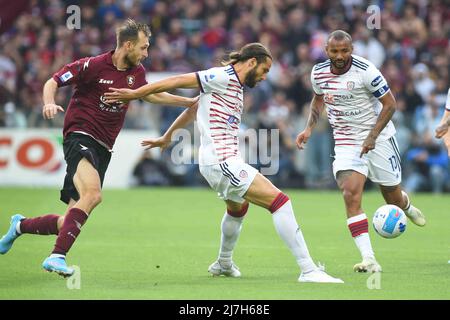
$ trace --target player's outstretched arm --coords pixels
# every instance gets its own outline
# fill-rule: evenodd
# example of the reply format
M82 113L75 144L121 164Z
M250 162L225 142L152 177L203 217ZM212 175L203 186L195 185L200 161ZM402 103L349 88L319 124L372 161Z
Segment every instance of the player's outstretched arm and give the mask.
M157 93L170 91L174 89L181 88L198 88L199 86L197 79L196 73L187 73L189 74L184 74L170 77L150 84L145 85L137 89L133 90L127 89L109 88L112 92L105 92L105 99L107 103L114 103L120 101L124 102L136 99L142 98L148 95Z
M324 108L324 104L323 95L314 94L313 98L310 105L310 113L308 119L306 128L301 132L297 135L296 142L297 147L301 150L305 148L305 145L311 135L314 128L317 123Z
M58 111L64 112L64 109L60 106L55 103L55 98L54 100L58 87L58 85L56 81L52 78L50 78L45 84L43 90L43 98L44 104L42 113L45 120L46 119L53 119L55 115L56 115Z
M363 143L360 155L361 158L362 155L367 153L375 148L376 139L391 119L396 109L396 102L394 97L391 91L389 91L379 99L383 106L381 111L374 126L368 135Z
M436 138L442 138L447 149L449 155L450 157L450 130L448 130L450 125L450 112L449 110L445 110L445 112L442 118L440 123L436 129Z
M156 104L170 106L179 106L190 107L194 105L198 100L200 96L198 96L191 98L174 95L164 92L161 93L146 95L143 99L144 100L151 103Z
M141 143L142 146L146 147L146 150L157 147L160 147L162 151L170 145L172 136L175 130L186 127L189 124L195 119L198 107L198 101L194 105L187 109L181 114L177 118L172 124L162 137L156 138L152 138L144 140Z

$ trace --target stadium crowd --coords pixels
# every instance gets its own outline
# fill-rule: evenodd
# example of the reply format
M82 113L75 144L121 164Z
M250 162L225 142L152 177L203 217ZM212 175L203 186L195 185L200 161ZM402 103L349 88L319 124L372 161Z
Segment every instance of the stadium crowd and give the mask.
M65 64L81 57L96 55L115 48L115 26L125 18L129 17L149 24L152 34L149 58L143 62L148 72L190 72L218 65L224 54L249 42L259 41L269 47L274 57L274 62L267 81L246 93L242 128L280 129L279 173L269 177L282 187L335 188L331 168L333 149L331 132L325 114L310 139L307 151L299 152L295 146L295 136L304 128L311 98L310 73L313 65L326 59L324 45L329 32L338 29L346 30L352 35L354 42L354 53L370 60L378 67L386 78L397 100L397 111L393 118L397 131L397 139L402 153L403 183L407 191L450 192L450 177L447 153L441 141L434 138L434 129L442 116L450 81L450 8L445 0L397 0L387 1L341 0L164 0L84 1L32 0L27 10L19 16L11 28L0 35L0 127L15 128L38 127L61 127L64 114L50 122L42 119L42 88L45 81L57 70ZM181 108L159 108L139 101L131 103L124 128L151 130L163 133L182 110ZM141 177L148 174L148 170L135 170L141 184L195 184L202 179L192 179L197 169L190 165L187 169L189 179L179 179L179 169L170 168L158 170L158 177ZM67 27L67 7L74 4L81 8L81 29L73 30ZM380 7L380 24L372 30L367 23L376 11L366 11L370 4ZM67 107L71 88L58 90L57 103ZM144 155L139 166L156 161ZM151 166L159 169L164 162Z

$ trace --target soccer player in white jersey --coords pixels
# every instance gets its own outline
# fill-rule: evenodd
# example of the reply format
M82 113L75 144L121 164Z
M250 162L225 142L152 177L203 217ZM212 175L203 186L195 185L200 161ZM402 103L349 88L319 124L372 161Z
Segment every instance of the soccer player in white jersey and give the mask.
M306 127L297 137L296 142L299 149L303 149L312 133L320 114L325 106L329 122L333 130L335 145L335 159L333 163L333 172L338 185L342 192L347 212L347 224L357 247L361 253L362 261L354 266L354 272L381 272L382 268L375 258L368 232L368 219L361 206L364 185L367 178L378 185L386 202L402 208L415 225L424 226L426 222L423 214L411 204L408 196L401 188L401 171L399 150L394 136L395 128L390 120L396 109L396 102L383 75L372 63L361 57L352 54L353 49L351 36L344 31L338 30L331 33L327 39L326 52L329 59L314 66L310 76L314 93L309 117Z
M450 89L449 87L445 108L445 110L441 120L440 123L436 129L436 138L442 138L447 149L449 157L450 157L450 131L448 130L450 125ZM449 265L450 264L450 260L448 260Z
M153 93L181 88L200 88L201 92L196 115L201 136L201 143L199 153L199 167L201 173L212 187L226 203L226 211L223 217L221 227L221 241L218 259L207 269L211 274L238 277L242 274L232 260L232 254L242 228L243 220L250 203L266 208L271 212L276 230L294 256L301 270L299 282L319 282L342 283L342 280L330 276L321 268L316 266L311 257L301 231L297 223L289 198L254 168L244 162L238 150L238 132L243 110L243 86L253 87L260 81L265 80L272 63L272 56L264 46L258 43L252 43L244 46L240 51L231 53L225 66L172 77L133 90L111 89L114 91L107 95L107 101L125 101L138 98ZM193 120L195 114L188 109L178 117L162 138L143 140L142 145L150 147L165 147L170 144L172 132Z
M436 129L436 138L442 138L447 148L448 154L450 158L450 131L448 130L450 125L450 89L449 87L446 103L445 110L440 123Z

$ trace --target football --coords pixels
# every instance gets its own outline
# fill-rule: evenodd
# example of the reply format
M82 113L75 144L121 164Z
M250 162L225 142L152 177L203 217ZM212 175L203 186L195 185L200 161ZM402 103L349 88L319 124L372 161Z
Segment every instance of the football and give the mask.
M375 211L373 218L373 226L376 232L381 236L385 238L395 238L401 235L406 230L407 218L405 214L402 209L394 205L384 205L379 208Z

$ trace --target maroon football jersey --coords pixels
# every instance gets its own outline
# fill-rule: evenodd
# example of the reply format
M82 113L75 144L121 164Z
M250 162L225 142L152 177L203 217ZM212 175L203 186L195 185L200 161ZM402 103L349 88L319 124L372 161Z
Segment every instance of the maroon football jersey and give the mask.
M83 58L67 65L53 75L53 79L58 83L58 87L75 84L75 90L65 114L63 134L65 138L68 133L77 131L87 133L111 149L123 125L126 112L128 108L128 104L117 103L111 104L104 103L104 93L108 91L110 87L135 89L146 84L144 67L141 65L122 71L118 70L114 65L112 61L113 51L98 56Z

